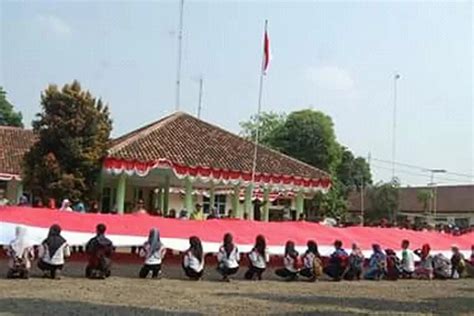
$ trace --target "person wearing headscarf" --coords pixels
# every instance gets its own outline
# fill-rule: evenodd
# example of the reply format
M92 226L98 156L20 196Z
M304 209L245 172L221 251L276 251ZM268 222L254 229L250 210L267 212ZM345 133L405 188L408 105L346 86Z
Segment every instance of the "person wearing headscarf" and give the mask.
M70 257L70 250L68 245L65 239L61 235L61 228L58 224L53 224L50 228L47 238L43 241L39 248L38 257L39 255L38 268L45 273L45 277L49 277L53 279L59 279L59 273L63 268L65 261L65 257Z
M223 245L221 246L217 255L218 266L217 268L218 272L222 275L223 279L222 280L229 283L230 279L229 276L236 274L239 268L240 255L237 246L233 242L233 236L229 233L225 233L223 241Z
M303 269L298 273L302 276L308 278L312 282L316 281L322 274L322 263L317 244L315 241L311 240L307 242L307 249L303 257Z
M386 258L386 278L387 280L391 280L393 281L398 280L401 275L402 271L401 261L400 260L393 249L387 249L385 250Z
M248 255L249 267L248 271L244 275L245 279L250 280L256 279L258 280L262 280L262 275L266 268L267 264L269 261L269 255L268 250L266 247L266 241L264 235L258 235L256 238L255 244L252 250Z
M67 211L71 212L74 210L71 207L71 203L69 199L64 199L61 204L61 206L59 210L62 211Z
M324 273L326 274L335 281L340 281L344 272L347 268L349 255L347 253L343 248L343 242L337 239L334 243L335 250L330 256L328 265L324 269Z
M15 239L11 241L7 250L7 254L9 258L8 267L7 278L22 278L26 279L29 278L29 271L31 267L31 262L34 258L34 250L32 245L26 236L27 232L26 228L22 226L17 226L15 232Z
M368 269L365 274L365 279L372 280L379 280L385 276L387 267L386 256L382 250L379 244L372 244L373 253L369 260L369 265Z
M275 273L276 275L289 281L293 281L297 279L299 271L299 255L295 248L295 245L293 241L287 241L285 248L285 252L283 260L284 267L276 270Z
M86 267L85 273L87 278L97 278L104 279L111 275L111 258L113 251L113 245L111 241L105 236L106 228L105 224L98 224L96 228L96 236L89 240L89 241L86 245L86 252L89 257L88 265Z
M361 278L363 268L364 260L365 259L363 254L359 246L355 243L353 243L352 246L352 250L350 256L349 254L348 264L344 273L343 274L343 278L346 280L360 280Z
M184 254L182 266L186 276L192 280L201 280L204 270L204 263L205 263L203 250L201 241L198 237L192 236L189 240L190 247Z
M433 279L433 258L430 254L431 249L429 244L424 244L421 249L418 249L414 251L415 254L420 257L420 262L419 266L415 268L415 276L420 279Z
M455 279L463 277L464 272L466 267L466 264L464 256L456 245L455 244L452 248L451 267L452 265L451 278Z
M148 240L144 244L142 248L139 253L140 257L145 257L145 262L139 273L139 278L146 278L151 270L152 273L152 278L157 278L161 275L161 271L162 259L165 257L166 249L161 242L160 237L160 233L156 228L152 228L149 232Z
M444 254L439 253L439 254L434 255L432 259L433 269L433 278L438 279L445 280L451 277L452 269L451 263L450 259L443 255Z

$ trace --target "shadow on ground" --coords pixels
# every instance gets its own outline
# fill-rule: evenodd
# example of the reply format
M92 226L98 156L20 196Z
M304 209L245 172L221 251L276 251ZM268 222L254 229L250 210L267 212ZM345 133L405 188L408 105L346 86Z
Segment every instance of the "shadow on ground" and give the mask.
M420 302L400 301L370 298L352 297L332 297L312 295L301 296L269 294L259 293L252 294L233 292L235 293L218 293L217 296L226 297L240 297L263 300L281 303L300 304L312 306L317 310L318 306L324 305L339 310L342 308L355 308L375 312L402 313L423 313L446 314L452 314L454 309L458 313L468 313L474 311L474 299L470 297L462 297L430 298Z
M142 315L146 316L150 315L178 315L182 316L189 315L202 315L197 313L181 312L173 312L157 309L143 308L130 306L104 305L90 303L86 302L68 301L58 301L43 299L13 298L0 298L0 314L4 313L16 315L95 315L115 315L119 316L124 315Z

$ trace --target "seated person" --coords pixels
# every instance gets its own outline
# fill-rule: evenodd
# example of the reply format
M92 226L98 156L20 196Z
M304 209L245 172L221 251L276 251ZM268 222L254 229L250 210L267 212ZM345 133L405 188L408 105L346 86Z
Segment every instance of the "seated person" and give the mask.
M383 252L379 244L372 245L373 253L369 260L369 265L368 269L365 274L365 279L374 280L379 280L385 276L387 267L386 256Z
M303 269L298 273L302 276L308 278L312 282L316 281L322 274L322 263L321 259L316 242L312 240L307 242L307 249L303 257Z
M183 269L187 277L193 280L201 280L204 270L204 263L205 263L203 251L202 244L199 238L195 236L191 236L189 240L190 245L189 249L185 253L183 260Z
M399 258L397 256L393 249L386 249L385 254L386 252L386 279L394 281L399 279L400 276L402 271L401 262Z
M405 278L411 278L415 270L415 259L413 251L409 249L410 242L406 239L402 241L402 258L401 262L402 268L402 277Z
M414 251L415 254L420 257L420 262L419 266L415 268L415 270L414 274L416 278L421 279L430 279L430 281L433 277L433 259L431 255L430 254L430 245L428 244L424 244L421 249L418 249Z
M144 244L139 254L141 257L145 257L145 262L139 273L139 278L146 278L151 271L152 273L152 278L158 278L161 274L162 260L165 254L166 249L161 242L160 237L159 231L154 228L150 230L148 240Z
M39 248L38 256L41 258L38 262L38 268L43 271L45 277L48 277L54 279L59 279L59 273L62 269L65 262L65 257L70 257L70 250L68 245L65 239L61 235L61 228L58 224L53 224L50 228L47 238L43 241Z
M455 279L463 277L466 265L465 259L463 255L459 250L458 246L453 246L452 248L451 267L452 265L451 278L455 278Z
M217 257L218 265L217 270L222 275L223 281L230 282L229 276L236 274L239 268L240 257L237 246L233 242L233 237L230 233L226 233L224 236L223 244L220 248Z
M109 239L105 237L106 226L103 224L98 224L96 228L96 236L89 241L86 246L86 251L89 257L89 261L85 273L87 278L97 278L104 279L111 275L111 258L113 251L113 244Z
M433 277L437 279L441 279L443 280L447 279L451 277L452 270L451 261L446 257L442 254L441 253L434 256L432 261L433 267Z
M34 250L32 245L26 237L26 228L21 226L17 226L15 232L16 238L11 241L7 250L7 254L9 258L8 267L7 278L18 278L29 279L29 271L31 267L31 262L34 258Z
M295 249L295 245L293 241L287 241L285 248L285 253L283 261L284 265L284 268L277 269L274 273L278 276L284 278L288 281L293 281L297 279L299 271L299 254Z
M256 279L261 281L262 275L266 268L266 266L269 260L269 256L268 251L266 248L266 241L264 235L257 235L255 245L251 252L248 254L249 268L245 275L245 279L250 280Z
M352 251L350 255L348 260L348 264L345 271L342 277L346 280L360 280L362 274L364 261L364 256L359 246L355 243L352 246Z
M342 243L340 240L336 240L334 244L335 250L330 256L328 265L324 269L324 273L331 277L335 281L340 281L343 274L347 267L348 263L348 255L346 251L342 247Z

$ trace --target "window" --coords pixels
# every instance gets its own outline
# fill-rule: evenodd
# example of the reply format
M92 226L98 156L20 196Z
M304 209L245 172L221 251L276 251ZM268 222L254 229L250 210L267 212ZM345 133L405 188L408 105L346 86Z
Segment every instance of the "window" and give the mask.
M225 214L226 210L226 195L222 194L217 194L219 195L215 195L214 202L214 208L219 211L217 212L222 215ZM207 197L203 196L203 210L206 215L210 212L210 199Z

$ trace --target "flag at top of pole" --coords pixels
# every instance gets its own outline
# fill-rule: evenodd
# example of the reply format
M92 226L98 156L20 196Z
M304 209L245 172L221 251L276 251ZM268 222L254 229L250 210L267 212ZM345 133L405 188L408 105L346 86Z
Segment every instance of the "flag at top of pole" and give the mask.
M267 28L268 22L266 19L265 24L264 36L263 51L263 56L262 71L265 76L266 76L269 65L271 57L270 48L270 42Z

